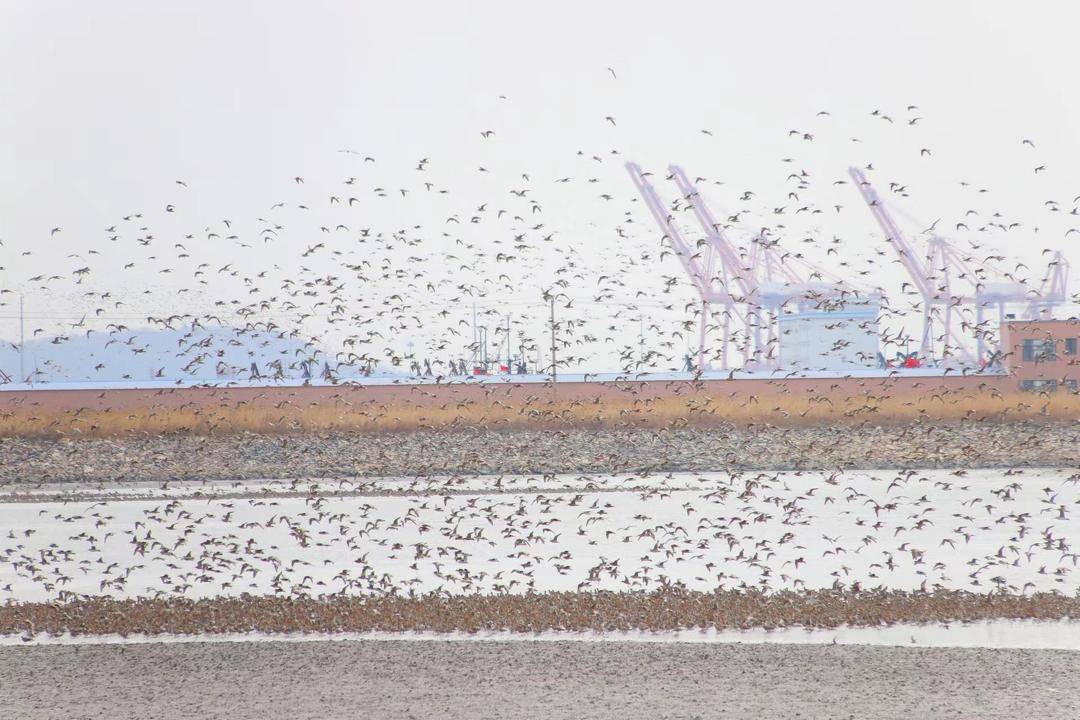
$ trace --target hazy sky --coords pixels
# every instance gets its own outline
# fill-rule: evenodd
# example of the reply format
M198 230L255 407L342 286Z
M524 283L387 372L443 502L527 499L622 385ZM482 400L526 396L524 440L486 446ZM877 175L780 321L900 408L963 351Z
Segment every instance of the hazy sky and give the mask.
M412 266L453 286L447 253L472 264L447 222L455 214L464 224L482 203L509 210L507 218L465 229L478 244L499 233L508 240L542 217L551 253L537 252L516 273L493 246L477 272L508 275L502 290L492 286L488 300L534 301L568 257L574 259L580 297L596 291L598 275L620 265L620 249L640 259L613 293L631 301L639 288L651 294L682 272L673 257L659 258L659 238L621 166L629 158L658 171L675 161L708 180L701 189L724 215L743 209L746 234L782 222L789 248L811 233L824 241L837 236L853 266L886 247L853 187L836 185L850 164L874 164L873 180L885 190L891 180L908 187L909 198L894 197L923 223L942 218L938 231L998 218L1015 229L971 236L1037 269L1043 248L1061 248L1080 269L1074 200L1080 193L1080 94L1075 91L1080 55L1073 36L1080 14L1070 3L960 2L585 3L123 2L3 2L0 12L0 287L27 292L38 306L68 306L76 268L91 267L84 286L143 296L146 311L177 311L176 288L188 285L191 272L161 273L183 243L187 262L301 273L301 251L317 242L365 257L354 236L360 226L387 233L409 228L424 241L392 258L401 267L423 250L426 263ZM259 222L292 212L288 240L259 241ZM879 263L871 283L892 291L904 279L895 264ZM136 244L137 228L105 231L136 211L154 244ZM814 184L793 201L790 173L804 171ZM393 280L354 290L357 297L394 294ZM808 202L830 211L811 218L790 215ZM327 196L354 194L355 206L327 205ZM542 212L508 191L528 188ZM4 294L0 315L11 316L13 294ZM54 274L65 281L31 282L31 277ZM235 229L208 236L226 218ZM827 259L815 244L806 243L807 255ZM320 232L343 222L349 232ZM678 298L693 297L683 281ZM681 304L666 317L677 323ZM750 188L754 202L738 200Z

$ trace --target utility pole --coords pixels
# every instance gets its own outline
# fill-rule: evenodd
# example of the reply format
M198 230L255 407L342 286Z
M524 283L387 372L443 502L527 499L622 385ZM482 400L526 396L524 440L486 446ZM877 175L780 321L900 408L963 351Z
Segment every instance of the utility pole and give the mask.
M474 300L472 310L472 326L473 336L471 365L473 366L469 368L469 375L473 372L480 354L479 344L479 334L477 326L477 310L475 301Z
M507 374L513 374L512 346L511 327L511 317L509 312L506 317L506 332L507 362Z
M25 349L24 326L24 303L23 296L20 292L19 301L19 334L20 338L19 347L19 364L20 368L19 375L19 382L25 382L26 378L25 367Z
M644 351L644 317L642 314L639 318L639 367L644 365L645 352Z
M521 361L521 366L525 374L528 374L527 360L526 355L526 349L524 345L524 333L519 330L518 333L518 348Z
M551 347L552 369L552 381L555 382L557 378L556 351L555 320L555 300L553 296L550 301L551 327Z

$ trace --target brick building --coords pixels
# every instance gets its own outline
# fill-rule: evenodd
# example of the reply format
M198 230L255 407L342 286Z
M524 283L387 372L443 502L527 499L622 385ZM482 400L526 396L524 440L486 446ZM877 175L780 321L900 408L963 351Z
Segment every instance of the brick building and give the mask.
M1031 391L1053 391L1061 389L1077 392L1080 373L1080 319L1073 318L1066 320L1007 320L1001 326L1001 345L1004 355L1004 362L1010 373L1019 383L1020 389Z

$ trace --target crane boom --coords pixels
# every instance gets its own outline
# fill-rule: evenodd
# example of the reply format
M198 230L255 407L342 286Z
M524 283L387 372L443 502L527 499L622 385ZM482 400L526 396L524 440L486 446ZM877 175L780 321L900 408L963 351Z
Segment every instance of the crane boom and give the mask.
M1031 319L1035 319L1049 312L1054 305L1067 302L1068 296L1067 281L1070 267L1068 262L1060 251L1056 251L1048 266L1047 274L1043 279L1035 297L1029 305L1024 317Z
M700 372L706 368L706 339L711 303L715 301L722 301L728 309L732 306L729 292L717 293L713 285L712 270L715 249L710 244L705 252L704 264L698 261L700 254L695 254L672 221L672 217L640 167L636 163L628 162L626 168L645 203L664 234L671 243L680 262L691 280L701 299L699 340L697 355L697 367ZM724 367L727 367L727 343L726 338L722 355Z
M917 289L923 297L925 303L930 303L937 294L930 279L933 273L919 260L913 247L889 213L874 188L859 168L849 167L849 173L873 215L886 236L886 240L893 246L901 262L908 271Z
M721 224L717 222L710 210L701 198L700 193L694 184L690 182L683 169L675 165L669 165L669 170L685 200L689 203L710 244L719 258L726 282L734 282L747 302L756 298L759 289L755 277L750 273L748 268L744 268L737 251L726 235Z
M672 222L672 218L663 202L636 163L628 162L625 167L654 218L674 248L676 254L702 299L706 302L716 299L716 294L713 290L710 279L702 264L696 260L692 249Z

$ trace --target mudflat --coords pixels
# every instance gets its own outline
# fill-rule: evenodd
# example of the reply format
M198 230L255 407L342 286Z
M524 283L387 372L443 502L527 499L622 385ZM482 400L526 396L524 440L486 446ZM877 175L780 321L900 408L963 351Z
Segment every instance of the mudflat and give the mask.
M360 641L174 643L168 644L0 647L0 707L5 718L170 718L288 720L342 718L755 718L1080 718L1080 652L1063 651L814 645L759 645L613 642L374 640Z
M767 469L971 468L1080 467L1080 424L1075 422L923 423L900 425L825 424L806 427L736 426L705 428L616 428L568 427L561 430L498 430L478 428L383 433L335 432L302 432L276 435L247 433L214 435L135 435L125 438L0 438L0 486L21 483L238 480L247 478L464 475L485 474L662 472Z

